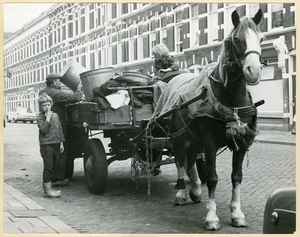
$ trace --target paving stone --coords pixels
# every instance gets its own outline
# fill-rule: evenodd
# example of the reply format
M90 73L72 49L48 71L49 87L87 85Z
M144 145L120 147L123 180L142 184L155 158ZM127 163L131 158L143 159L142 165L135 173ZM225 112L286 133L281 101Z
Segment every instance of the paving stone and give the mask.
M20 218L35 218L41 216L47 216L52 215L47 212L48 211L42 210L37 210L33 209L35 210L11 210L9 211L13 217Z
M44 217L40 217L40 219L50 226L57 232L61 234L68 233L79 233L67 225L62 221L56 217L52 216L42 216Z
M15 201L11 202L7 202L7 204L14 208L27 209L22 203Z
M14 226L10 226L4 225L4 229L3 233L8 234L21 234L23 233L18 227Z
M58 232L57 232L50 227L49 226L39 227L29 226L31 227L20 227L20 230L25 234L38 234L36 233L43 234L58 234Z
M36 218L32 220L29 220L29 223L34 227L44 227L48 226L46 223L38 218Z
M5 223L9 223L13 221L7 216L4 216L3 219L4 224Z

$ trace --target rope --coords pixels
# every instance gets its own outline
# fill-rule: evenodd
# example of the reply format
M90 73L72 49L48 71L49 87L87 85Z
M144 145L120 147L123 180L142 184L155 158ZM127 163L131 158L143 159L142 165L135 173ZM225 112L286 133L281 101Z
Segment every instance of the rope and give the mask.
M133 178L137 176L138 177L139 177L138 164L135 163L137 163L136 158L136 144L134 144L134 149L132 149L132 153L131 166L130 172L131 174L131 178L134 182L135 180L136 188L137 190L137 180Z
M151 189L150 172L150 168L149 163L151 159L152 162L152 151L150 155L149 154L149 142L147 136L148 132L151 136L152 135L151 133L152 129L150 129L148 125L150 124L148 122L146 129L146 150L147 166L147 175L148 185L148 189L147 193L149 197L149 203L151 200ZM152 146L152 141L151 143L151 148ZM156 124L156 119L155 122ZM150 156L151 154L151 158Z
M246 168L248 168L249 164L249 158L248 151L246 152L247 154L247 163Z

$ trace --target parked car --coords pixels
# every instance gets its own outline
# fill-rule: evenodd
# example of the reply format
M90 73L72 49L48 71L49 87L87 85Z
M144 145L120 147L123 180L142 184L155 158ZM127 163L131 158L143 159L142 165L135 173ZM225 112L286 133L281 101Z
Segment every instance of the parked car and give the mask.
M279 188L272 192L268 199L265 207L263 225L263 234L291 234L295 232L296 228L296 187L289 187L287 188Z
M21 121L24 123L26 123L28 120L30 123L34 123L32 122L36 121L36 116L38 116L34 113L32 111L30 108L18 107L17 107L12 110L13 111L7 112L5 116L7 121L10 122L12 121L16 123L17 121Z

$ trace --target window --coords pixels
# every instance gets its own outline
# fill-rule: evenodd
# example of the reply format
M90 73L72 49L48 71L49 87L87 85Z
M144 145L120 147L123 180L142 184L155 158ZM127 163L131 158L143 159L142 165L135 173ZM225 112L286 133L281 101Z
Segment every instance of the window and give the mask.
M254 17L257 12L259 8L259 4L249 4L249 17Z
M122 50L121 48L122 56L122 62L128 62L129 60L129 43L126 39L126 41L123 41L122 44Z
M193 4L191 7L191 16L194 17L198 16L199 15L199 11L198 10L199 8L199 4Z
M62 40L65 40L66 38L66 25L63 25L62 28Z
M160 40L160 32L158 31L151 33L151 47L152 49L155 45L159 44Z
M174 26L170 27L169 27L165 29L163 29L162 34L162 41L168 48L170 52L174 52L175 51L175 47L174 40L175 42L174 30Z
M191 20L191 29L190 38L191 46L198 46L199 44L199 38L200 34L199 25L199 19L200 18L196 17Z
M128 12L128 5L130 4L126 3L122 3L121 6L121 14L127 14Z
M95 54L96 53L92 52L90 54L90 68L91 70L95 69Z
M134 39L130 39L129 42L129 53L130 51L129 57L129 61L133 61L138 59L137 52L137 38L132 38Z
M89 15L90 19L89 18L90 26L89 24L91 30L92 29L94 28L94 10L92 13L91 11Z
M102 25L106 22L105 19L105 7L103 4L100 9L100 17L101 18L97 19L102 21L98 23L101 25Z
M72 38L73 36L73 22L72 18L74 17L70 16L69 15L69 20L70 22L68 24L68 38Z
M209 42L217 41L218 39L218 14L216 11L209 14L209 25L208 29L209 33ZM212 5L214 5L213 3Z
M271 4L271 15L272 23L271 27L272 29L275 28L282 27L283 25L283 4Z
M215 11L218 9L218 4L214 4L216 3L212 4L209 4L209 6L210 12Z
M111 44L108 48L107 57L107 62L108 66L111 65L112 65L112 48Z
M81 28L80 33L84 33L85 31L85 17L84 16L80 18L80 23L81 25L80 24Z
M77 20L75 20L75 35L78 35L79 33L79 21Z
M112 15L112 19L116 18L117 16L117 4L116 3L112 3L111 6Z
M183 48L183 44L182 46L183 40L183 36L182 25L177 25L176 28L176 37L175 41L176 47L176 52L182 52Z
M86 55L82 55L81 58L81 63L83 67L86 67Z
M150 57L150 53L149 46L150 45L149 42L150 44L149 39L149 34L146 35L142 37L143 39L143 58L148 58Z
M137 42L138 44L137 52L138 54L138 58L139 60L143 59L143 52L144 44L143 37L139 37Z

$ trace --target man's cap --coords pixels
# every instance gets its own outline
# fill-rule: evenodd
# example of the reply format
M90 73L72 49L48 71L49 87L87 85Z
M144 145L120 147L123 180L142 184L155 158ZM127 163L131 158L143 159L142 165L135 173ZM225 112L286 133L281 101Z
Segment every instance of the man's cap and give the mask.
M50 81L54 79L58 79L56 78L62 79L63 77L59 74L55 73L51 73L46 76L46 81Z

